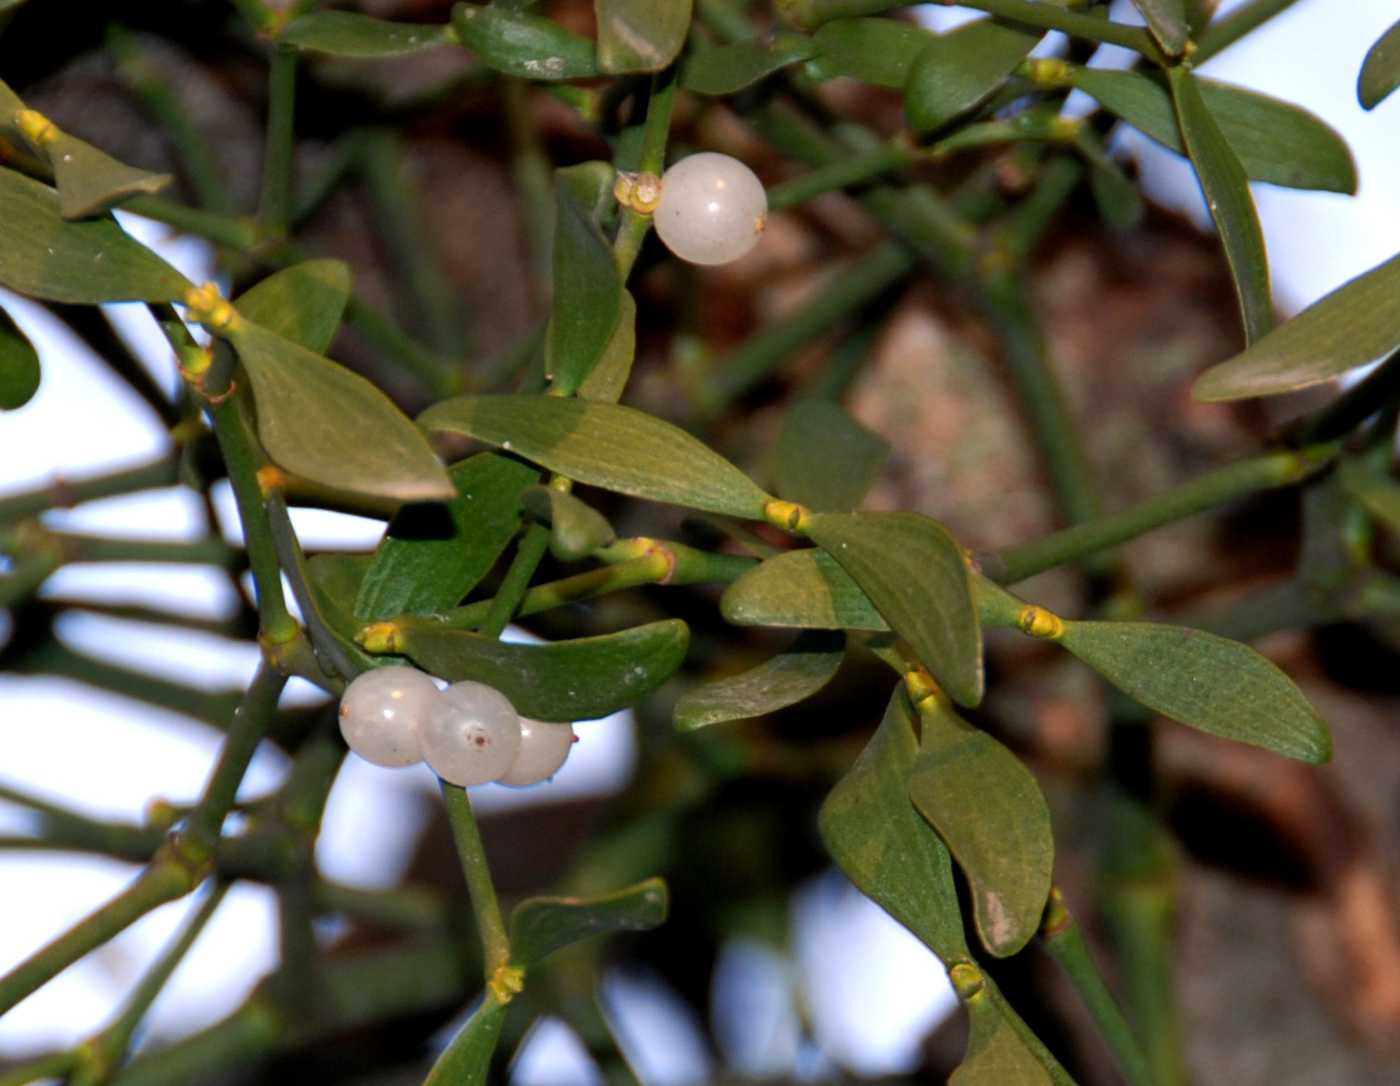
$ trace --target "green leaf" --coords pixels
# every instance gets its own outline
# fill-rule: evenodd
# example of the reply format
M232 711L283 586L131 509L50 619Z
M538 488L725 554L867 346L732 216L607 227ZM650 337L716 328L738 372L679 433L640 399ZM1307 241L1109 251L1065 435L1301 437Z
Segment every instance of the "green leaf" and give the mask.
M617 170L613 163L601 160L588 160L571 166L558 168L554 172L555 187L562 186L594 225L600 228L606 226L605 218L609 212L615 211L617 204L614 192Z
M533 80L560 81L591 77L597 74L593 42L572 33L546 17L501 8L459 3L452 10L452 26L462 44L488 66L503 73Z
M21 407L29 401L37 391L41 380L40 358L26 336L4 309L0 309L0 410L11 410Z
M1346 457L1339 461L1337 474L1342 488L1370 514L1394 531L1400 531L1400 484L1391 476L1364 460L1356 457Z
M597 62L601 71L609 74L657 72L668 66L678 55L684 43L691 22L692 0L594 0L597 29Z
M260 440L271 459L285 469L315 482L349 491L409 502L452 498L455 492L445 470L422 435L383 392L361 376L243 317L235 322L227 334L252 382Z
M94 146L61 131L57 138L41 147L51 165L59 195L60 211L65 219L81 219L99 214L135 195L156 193L168 186L172 179L170 174L158 174L132 167L118 161Z
M1330 760L1332 743L1326 724L1282 670L1247 645L1198 630L1167 625L1132 622L1067 622L1061 645L1125 693L1156 712L1194 728L1317 765Z
M980 19L963 25L945 34L933 35L911 70L905 88L905 111L910 126L915 132L924 133L936 130L989 97L1040 40L1044 32L1022 30L991 19Z
M69 222L61 216L58 194L51 188L11 170L0 168L0 284L27 296L48 301L88 304L133 300L171 301L180 299L192 284L178 271L128 235L110 218Z
M397 656L373 656L363 651L353 640L361 625L353 616L353 606L363 580L373 561L373 556L366 554L318 554L308 557L307 564L308 577L317 608L329 627L342 639L342 647L362 670L403 663Z
M551 525L550 551L560 561L575 561L589 555L616 539L616 534L609 522L601 514L573 495L548 486L533 486L523 494L524 505L533 515Z
M373 622L406 613L436 612L454 607L485 577L520 528L522 495L539 480L539 473L511 458L485 451L455 465L448 471L456 494L450 502L403 506L391 523L354 601L354 615L359 622Z
M677 728L688 731L713 724L759 717L796 704L814 695L834 677L844 658L844 639L841 635L822 632L803 634L791 648L749 671L699 685L682 696L675 705L674 718Z
M665 922L669 907L669 893L664 880L653 877L621 890L602 896L586 898L566 897L534 897L523 900L512 911L510 919L510 937L512 964L528 970L559 950L594 936L622 932L651 930Z
M916 25L886 18L852 18L829 22L816 31L813 39L820 52L807 66L808 73L818 80L847 77L866 83L902 90L908 81L911 71L933 36L930 32Z
M858 585L833 557L817 547L785 552L767 559L737 578L724 592L720 605L723 618L733 624L825 629L886 631L890 627Z
M578 397L595 402L615 403L620 399L630 376L635 354L635 337L636 305L629 291L624 288L620 292L617 322L601 356L579 386Z
M398 23L351 12L322 11L302 15L289 22L277 40L305 51L343 58L364 59L399 57L455 42L451 27L441 25Z
M917 657L957 703L973 707L980 702L983 690L982 640L969 569L960 546L940 524L917 513L814 513L806 533L848 572L896 633L907 641Z
M1182 55L1189 33L1183 0L1133 0L1134 5L1142 15L1153 37L1168 55L1174 57Z
M648 500L758 520L771 497L728 461L680 428L653 416L625 406L549 396L505 395L454 398L435 405L419 416L419 424L429 430L458 433L504 448L576 481Z
M980 994L968 1001L970 1032L967 1050L962 1064L953 1072L948 1081L949 1086L1051 1086L1052 1078L1035 1054L1004 1014L998 1002Z
M622 282L612 250L599 229L576 200L571 186L558 178L555 185L557 205L553 250L553 299L546 344L546 371L557 394L572 395L602 358L617 327L621 309Z
M777 492L783 497L817 511L847 511L857 506L883 467L890 451L889 443L854 420L840 405L823 399L798 400L786 414L776 449Z
M733 94L750 86L792 64L815 56L819 48L813 38L795 34L780 34L768 42L758 40L736 42L692 53L683 66L681 80L683 87L694 92L710 96L721 96Z
M1358 188L1355 163L1344 139L1325 122L1308 112L1285 101L1200 77L1196 80L1205 103L1250 179L1290 187L1352 193ZM1169 91L1160 78L1137 72L1076 67L1068 78L1072 85L1094 97L1107 109L1168 148L1181 152L1185 151Z
M921 704L922 743L909 783L909 797L940 836L968 878L977 929L984 946L995 956L1004 957L1018 952L1036 932L1049 894L1053 872L1054 846L1049 812L1039 786L1020 760L990 735L970 725L935 697Z
M1193 397L1205 401L1219 401L1280 394L1320 383L1355 367L1379 360L1400 345L1400 254L1383 264L1347 282L1233 358L1206 371L1194 382Z
M1362 106L1368 110L1372 109L1400 85L1400 20L1389 28L1372 46L1365 57L1358 79L1358 98Z
M235 300L235 309L246 318L315 353L325 353L339 327L351 290L351 274L348 265L338 260L318 259L301 262L266 277Z
M945 963L971 958L965 940L949 854L941 840L916 813L908 799L908 783L917 752L912 711L902 688L896 689L876 734L844 778L836 786L820 808L818 825L825 848L852 883L928 946Z
M1206 105L1194 76L1185 68L1173 67L1168 73L1183 139L1220 237L1234 281L1247 342L1254 342L1268 332L1274 321L1267 252L1245 171Z
M685 656L689 635L686 623L673 618L606 635L541 644L508 643L462 631L440 628L424 622L402 623L395 646L429 672L450 681L472 680L486 683L503 692L521 714L541 721L568 722L602 717L637 703L667 680L678 669Z
M498 1042L509 1004L498 1003L489 992L436 1060L422 1086L480 1086L487 1082L493 1055Z

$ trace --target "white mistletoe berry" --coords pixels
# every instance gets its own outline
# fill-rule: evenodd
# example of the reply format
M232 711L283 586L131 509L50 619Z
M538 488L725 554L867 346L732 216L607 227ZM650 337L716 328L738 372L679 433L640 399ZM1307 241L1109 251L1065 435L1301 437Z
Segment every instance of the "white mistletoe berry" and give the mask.
M428 675L410 667L395 666L370 670L356 677L347 687L340 702L339 719L342 735L352 751L369 762L383 767L404 767L422 761L419 738L419 728L440 691Z
M521 728L519 716L509 701L498 690L481 683L465 681L453 684L441 693L431 707L420 729L420 741L423 756L429 766L445 781L465 787L497 780L509 770L520 748Z
M497 781L501 784L516 787L528 786L548 779L558 772L565 762L576 738L571 724L543 722L520 717L521 737L520 748L508 772Z
M710 265L726 264L744 255L755 245L766 224L767 200L763 184L745 164L727 155L711 152L693 154L671 166L663 175L660 196L653 215L653 224L662 242L680 258L693 264Z

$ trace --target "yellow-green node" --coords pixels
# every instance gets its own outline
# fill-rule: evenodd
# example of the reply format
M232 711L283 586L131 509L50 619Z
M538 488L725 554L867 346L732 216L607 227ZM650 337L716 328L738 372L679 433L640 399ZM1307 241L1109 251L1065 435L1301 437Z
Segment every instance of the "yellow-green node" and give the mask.
M948 976L960 1000L965 1003L983 991L984 979L982 973L972 962L956 962L948 969Z
M1025 633L1033 637L1054 640L1060 639L1065 631L1064 621L1058 616L1043 608L1032 605L1028 605L1022 608L1019 617L1019 627Z
M800 504L774 498L765 504L763 510L764 519L771 525L784 530L797 533L804 533L810 524L810 511Z
M57 140L61 134L57 127L43 114L34 110L26 109L18 112L14 118L14 122L28 141L36 148L41 148Z
M496 1002L504 1006L524 989L525 970L517 966L505 964L497 968L490 980L488 986Z

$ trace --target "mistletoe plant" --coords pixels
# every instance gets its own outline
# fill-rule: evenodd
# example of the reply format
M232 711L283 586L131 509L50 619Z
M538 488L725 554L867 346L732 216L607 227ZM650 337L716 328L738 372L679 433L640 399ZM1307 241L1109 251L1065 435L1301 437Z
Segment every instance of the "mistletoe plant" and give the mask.
M1112 227L1136 223L1143 203L1104 141L1122 123L1187 156L1200 180L1233 278L1247 348L1200 376L1194 395L1209 402L1276 395L1325 381L1400 347L1400 257L1373 269L1278 328L1250 181L1351 193L1357 184L1349 151L1332 129L1294 105L1199 76L1197 67L1292 3L1251 0L1218 20L1209 0L1134 0L1145 26L1116 21L1090 0L968 0L984 16L941 35L902 18L893 0L777 0L775 12L729 0L595 0L592 37L569 5L459 3L437 23L396 23L303 0L237 0L229 46L267 64L265 148L257 213L243 215L202 135L147 53L150 39L111 26L106 49L175 152L186 201L163 195L173 178L125 165L26 103L26 85L0 85L0 285L51 307L136 388L170 428L177 451L145 466L0 499L1 599L16 619L6 665L111 686L224 727L223 750L198 802L141 825L108 825L9 790L39 816L38 846L99 851L146 865L122 893L0 978L0 1013L161 905L207 887L204 904L103 1032L0 1075L0 1081L149 1084L215 1080L233 1068L420 1011L476 1007L427 1075L431 1084L486 1082L532 1016L552 1010L574 1023L612 1076L628 1076L591 1001L552 983L545 959L579 939L661 925L669 897L660 879L598 887L598 872L677 864L645 842L700 783L612 828L570 896L528 898L504 914L464 783L546 778L569 753L568 725L643 704L686 664L690 614L717 601L684 586L719 585L718 612L728 624L802 630L789 647L750 670L694 681L670 698L682 733L764 717L813 698L851 656L889 666L863 693L875 732L820 805L819 837L843 873L939 956L971 1020L959 1086L1069 1083L1070 1073L1001 992L986 964L1040 946L1061 963L1132 1086L1168 1086L1184 1076L1166 998L1144 999L1120 1013L1056 884L1051 814L1036 778L976 713L987 687L983 630L1010 630L1067 651L1122 694L1113 729L1149 740L1153 716L1315 765L1330 758L1329 729L1285 673L1247 645L1207 631L1148 621L1114 548L1165 525L1272 488L1332 488L1349 530L1345 566L1303 565L1288 591L1318 614L1357 613L1395 595L1397 583L1369 560L1371 524L1400 524L1388 456L1400 390L1394 358L1260 452L1116 512L1099 511L1099 483L1048 357L1029 293L1032 254L1082 182ZM1008 549L975 553L925 514L858 508L891 450L828 395L791 396L768 478L724 456L716 423L794 352L837 328L878 319L877 300L918 275L959 290L995 335L1066 528ZM510 124L527 239L551 290L546 320L498 358L453 345L451 284L433 262L413 202L377 166L387 130L445 107L440 93L341 132L324 172L295 185L300 88L335 95L353 65L447 50L463 56L448 87L496 96ZM793 312L734 348L670 419L624 404L638 342L637 268L731 261L761 241L766 216L844 190L885 234ZM237 703L93 662L55 640L54 615L104 604L35 597L51 573L72 562L194 561L252 573L261 668ZM295 675L344 700L340 719L350 746L380 765L427 760L439 772L480 948L456 934L465 903L418 904L409 891L353 892L318 875L311 851L345 749L333 713L279 710L279 693ZM235 878L274 885L282 911L283 964L233 1016L190 1039L130 1054L141 1018ZM364 175L385 206L430 332L406 332L354 291L347 264L319 256L301 228L342 185ZM73 534L45 526L46 509L178 483L204 496L223 478L232 485L244 543L157 544ZM587 602L642 588L665 615L609 632L524 645L499 640L511 621L556 612L589 629ZM673 139L672 120L723 109L795 168L766 191L745 163ZM160 323L184 382L172 399L104 332L92 306L143 303ZM211 241L236 292L193 282L122 229L116 207ZM373 554L306 554L288 515L299 504L380 516L388 528ZM616 521L648 502L684 510L706 526L686 538L621 537L575 486L609 493ZM12 410L34 393L42 362L15 322L0 320L0 396ZM1076 564L1093 573L1079 619L1011 591L1035 573ZM287 783L224 828L251 757L267 741L292 755ZM567 113L608 155L552 168L534 129L541 109ZM827 89L839 78L902 96L902 130L881 135ZM374 382L326 356L343 323L372 347L395 395L429 405L413 420ZM1120 849L1153 864L1167 836L1143 791L1122 797ZM398 935L354 952L323 954L310 934L319 913L339 913ZM1396 28L1368 56L1358 93L1369 109L1400 82ZM692 736L701 777L724 778L723 747ZM0 3L16 40L48 4ZM1102 43L1137 54L1123 71L1086 66ZM205 22L231 17L212 2L167 16ZM1098 104L1085 119L1062 112L1073 89ZM1029 56L1051 30L1066 36L1059 55ZM125 610L122 615L190 626L183 614ZM1168 923L1138 925L1164 947ZM1001 184L1010 162L1024 184Z

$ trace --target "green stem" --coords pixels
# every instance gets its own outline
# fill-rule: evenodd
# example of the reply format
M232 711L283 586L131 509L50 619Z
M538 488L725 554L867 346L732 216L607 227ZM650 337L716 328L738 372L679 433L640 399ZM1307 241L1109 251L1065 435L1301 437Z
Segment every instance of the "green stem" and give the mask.
M696 413L700 421L716 418L735 400L767 376L797 349L844 321L906 277L915 265L914 257L897 241L884 241L845 270L835 271L827 285L800 307L751 336L713 366L713 371L697 391Z
M653 76L642 140L638 169L642 172L660 175L664 170L666 149L678 78L678 67L674 66ZM614 253L621 277L625 283L651 226L651 215L638 212L630 207L624 207L614 243Z
M72 1070L77 1059L76 1053L72 1051L64 1051L45 1054L18 1064L0 1073L0 1086L26 1086L39 1081L64 1077Z
M423 384L432 395L439 398L454 395L462 390L464 377L459 367L433 353L406 333L380 311L353 294L346 307L345 318L363 337Z
M1049 569L1096 554L1166 525L1251 494L1296 483L1321 469L1337 451L1331 446L1321 446L1308 449L1271 452L1222 467L1115 514L1095 517L1035 541L977 557L985 574L1001 584L1012 584Z
M825 193L870 181L892 171L904 168L920 160L923 156L912 148L895 145L887 145L816 168L807 173L772 187L767 192L769 211L783 209L803 203Z
M275 492L268 495L265 505L273 544L281 568L285 573L306 626L314 651L335 673L348 682L360 673L346 644L322 615L313 592L304 554L297 539L285 501L281 494Z
M119 539L93 535L55 531L45 533L61 550L64 563L130 562L211 565L230 568L237 564L240 553L217 538L186 542ZM7 541L0 537L0 548Z
M1298 0L1252 0L1227 16L1211 22L1197 43L1198 48L1191 58L1193 66L1201 65L1267 21L1291 7Z
M314 173L299 189L292 212L291 225L296 226L313 216L331 195L338 189L360 158L363 135L362 130L352 130L337 141L331 152L329 160Z
M184 233L200 237L235 250L244 251L257 244L259 237L258 225L252 221L217 212L196 209L159 196L138 196L125 200L123 209L170 226Z
M57 478L43 487L0 498L0 524L30 517L54 508L67 508L89 501L172 485L179 481L177 458L167 457L135 468L71 482Z
M483 844L466 789L441 780L441 790L482 943L485 979L489 984L498 969L509 963L511 954L508 935L491 876Z
M275 238L285 237L290 220L293 197L293 174L295 143L294 125L295 91L298 57L296 49L279 45L274 47L270 63L268 83L268 111L263 168L263 176L258 218L265 235Z
M514 616L526 593L529 583L548 548L550 529L538 522L533 522L519 542L514 558L501 583L478 632L489 638L498 638Z
M1102 1036L1112 1050L1129 1086L1155 1086L1152 1073L1141 1047L1098 970L1079 926L1066 906L1058 887L1052 887L1046 914L1041 929L1042 946L1062 968L1097 1025Z

